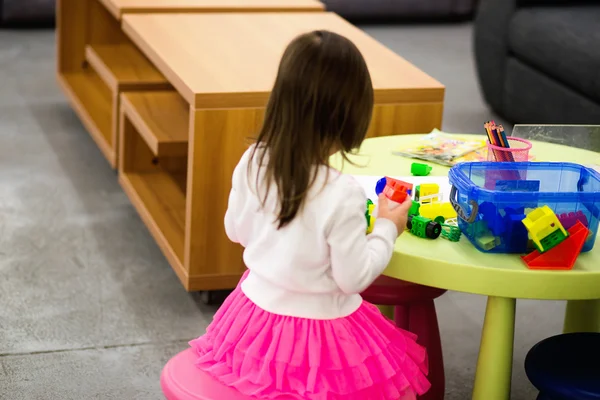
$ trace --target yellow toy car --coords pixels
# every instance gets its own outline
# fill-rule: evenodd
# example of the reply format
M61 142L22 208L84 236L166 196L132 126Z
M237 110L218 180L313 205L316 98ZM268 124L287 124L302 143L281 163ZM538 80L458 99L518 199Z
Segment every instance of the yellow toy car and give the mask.
M435 201L433 200L439 201L440 197L440 189L438 184L431 183L427 184L421 184L416 187L415 194L415 200L420 202L422 204L431 203Z
M441 219L438 219L438 217L443 217L444 221L457 218L457 214L450 202L441 203L437 203L426 203L421 205L419 209L419 214L425 217L435 221L440 222Z

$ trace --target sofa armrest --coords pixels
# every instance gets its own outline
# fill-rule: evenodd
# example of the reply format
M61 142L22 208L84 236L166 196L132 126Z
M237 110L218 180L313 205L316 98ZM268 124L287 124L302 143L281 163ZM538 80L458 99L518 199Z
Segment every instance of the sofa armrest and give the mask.
M517 3L519 7L524 7L547 6L564 6L589 5L598 5L598 0L518 0Z
M508 56L508 35L509 23L517 7L517 0L480 0L474 24L474 51L479 83L486 101L493 109L502 115L504 78Z
M14 24L23 23L29 23L44 22L53 23L55 18L56 0L0 0L0 23L10 23Z

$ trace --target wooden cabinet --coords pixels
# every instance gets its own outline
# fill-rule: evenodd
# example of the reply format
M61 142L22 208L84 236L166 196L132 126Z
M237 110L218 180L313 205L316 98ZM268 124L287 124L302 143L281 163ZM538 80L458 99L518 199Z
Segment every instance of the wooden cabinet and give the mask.
M283 51L294 37L310 30L325 29L337 32L351 39L364 54L373 80L376 103L369 136L380 136L429 131L441 125L444 91L441 84L337 15L323 11L319 2L313 2L312 12L121 13L129 8L114 9L104 7L118 0L61 0L59 23L59 78L76 111L113 166L118 166L121 185L187 290L213 290L234 288L244 270L241 248L227 240L223 224L234 166L262 125L265 108ZM76 17L94 14L89 26ZM281 0L287 5L300 4L309 0ZM119 4L140 4L142 0L120 0ZM222 6L236 1L218 1Z

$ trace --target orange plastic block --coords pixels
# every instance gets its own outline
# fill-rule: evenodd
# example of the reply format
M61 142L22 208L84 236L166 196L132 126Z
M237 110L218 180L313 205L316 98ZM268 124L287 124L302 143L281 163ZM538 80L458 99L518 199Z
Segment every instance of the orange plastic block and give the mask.
M399 203L403 203L406 198L410 196L413 188L413 184L399 180L387 177L386 178L386 185L382 193L390 200Z
M579 220L575 225L568 230L569 236L562 242L551 249L543 253L543 254L536 250L526 256L522 256L523 261L527 264L528 268L533 269L560 270L568 270L572 269L589 234L589 229L583 225Z

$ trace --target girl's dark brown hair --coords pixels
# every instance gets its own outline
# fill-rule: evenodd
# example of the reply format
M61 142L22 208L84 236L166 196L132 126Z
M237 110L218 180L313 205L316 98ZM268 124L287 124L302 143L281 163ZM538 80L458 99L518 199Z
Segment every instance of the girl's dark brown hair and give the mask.
M327 165L332 152L340 151L347 161L346 154L359 147L366 135L371 119L374 99L371 78L365 61L357 47L349 40L335 33L321 30L304 34L294 39L287 47L282 57L277 76L266 110L264 122L251 158L257 155L259 168L265 168L264 178L267 184L267 190L262 200L264 207L272 182L276 184L279 204L277 220L280 229L292 221L302 207L309 190L316 180L319 165Z

